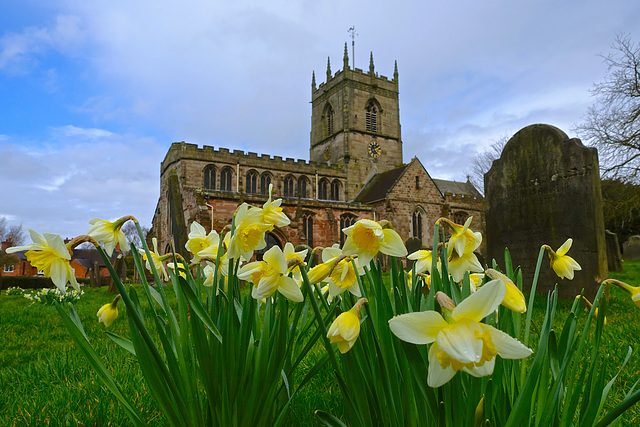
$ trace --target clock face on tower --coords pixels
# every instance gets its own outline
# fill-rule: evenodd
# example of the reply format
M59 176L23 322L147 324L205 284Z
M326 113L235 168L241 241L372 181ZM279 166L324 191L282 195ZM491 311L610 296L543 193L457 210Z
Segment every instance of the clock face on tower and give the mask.
M378 158L382 154L381 147L378 142L374 141L370 141L368 145L367 150L369 156L373 158Z
M331 159L332 151L331 146L327 146L324 151L323 158L327 161Z

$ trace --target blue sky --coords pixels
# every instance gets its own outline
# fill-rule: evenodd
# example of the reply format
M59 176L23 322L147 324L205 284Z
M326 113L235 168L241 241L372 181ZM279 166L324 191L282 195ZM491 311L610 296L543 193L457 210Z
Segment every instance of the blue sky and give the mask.
M308 1L231 2L213 1L49 1L2 2L0 21L0 217L40 232L51 232L70 237L86 232L90 218L113 219L126 214L136 215L143 224L150 225L159 192L159 165L172 141L181 141L297 158L308 159L311 72L315 71L318 83L324 81L328 56L334 72L341 68L344 43L350 41L347 29L356 26L355 67L368 69L369 53L373 51L377 73L391 77L397 59L400 77L400 110L405 162L417 155L434 178L464 180L470 156L497 140L533 123L548 123L559 127L570 135L592 101L588 90L605 76L606 68L598 54L607 54L617 34L624 33L640 42L640 3L636 1L471 1L444 2Z

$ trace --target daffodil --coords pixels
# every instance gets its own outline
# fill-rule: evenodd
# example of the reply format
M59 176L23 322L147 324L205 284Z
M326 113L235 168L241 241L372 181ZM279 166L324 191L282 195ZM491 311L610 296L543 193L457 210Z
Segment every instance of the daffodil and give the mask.
M360 311L363 304L367 303L366 298L360 298L350 310L342 313L334 320L329 329L327 335L331 343L337 344L339 351L343 354L347 352L352 348L360 333Z
M590 312L593 306L593 304L584 296L583 295L581 299L584 307L585 307L585 311ZM598 308L597 306L594 312L594 318L597 319L598 317ZM603 320L603 324L607 326L607 320L606 315ZM576 299L580 297L576 296Z
M207 235L205 228L197 222L193 222L190 227L190 232L188 236L188 240L184 247L193 254L192 263L199 262L202 258L208 258L214 260L216 259L219 246L219 235L215 230L211 230Z
M449 240L447 247L449 257L451 257L452 251L455 249L459 256L461 256L467 253L475 251L482 244L482 234L479 232L473 232L469 227L474 217L470 216L463 225L456 224L446 218L441 218L436 221L436 224L443 222L447 224L452 229L453 233Z
M633 302L640 308L640 287L635 287L628 284L624 282L614 279L607 279L602 283L607 284L612 284L618 287L626 292L630 295Z
M156 270L157 274L163 278L163 280L168 281L169 279L168 275L163 265L163 261L171 257L171 254L161 256L159 253L157 240L156 237L152 238L153 250L154 251L150 251L151 259ZM146 261L145 266L148 271L153 272L151 264L144 249L140 249L138 250L144 261Z
M416 273L421 273L425 271L431 273L433 257L433 252L429 250L419 250L407 256L407 259L416 261L415 264L415 269Z
M168 268L172 270L178 275L182 277L182 278L186 280L186 271L188 267L183 262L179 262L177 266L172 262L171 262L167 264Z
M296 252L295 248L291 242L286 242L283 252L288 265L294 261L298 261L292 264L295 264L289 268L289 272L292 273L293 278L300 283L301 277L300 266L305 265L304 261L307 255L308 249L304 249Z
M266 247L266 242L264 236L266 232L271 230L274 226L262 222L263 209L251 207L244 203L239 207L235 217L235 229L233 235L229 241L227 256L231 259L237 259L242 256L245 260L250 260L253 255L254 250L259 250Z
M396 316L389 320L390 329L401 340L416 344L432 344L429 350L428 386L438 387L446 383L460 370L477 377L489 375L493 372L496 355L509 359L518 359L527 357L533 352L517 340L497 329L481 322L485 317L494 312L504 299L506 291L505 284L499 280L492 280L464 300L456 308L446 295L439 291L437 298L443 308L444 317L436 311L417 312Z
M394 230L390 228L390 224L387 220L383 224L367 219L361 219L351 226L343 229L347 238L343 247L343 255L350 255L358 254L358 258L361 266L366 266L380 252L391 256L402 257L408 254L401 237Z
M344 255L342 249L341 251L337 244L330 248L325 248L322 253L322 258L324 262L329 264L337 260L337 262L329 275L329 291L331 296L336 296L347 290L357 297L361 296L358 280L358 276L365 274L364 270L360 265L358 260ZM355 263L356 268L353 267Z
M526 302L522 292L508 276L494 269L487 269L485 273L492 279L500 280L505 284L506 288L505 298L502 303L503 306L513 311L521 313L526 312Z
M249 263L239 269L238 274L238 278L244 280L249 280L253 283L252 294L253 298L260 300L270 296L274 294L276 290L292 301L299 302L303 301L303 296L299 286L293 278L287 276L288 269L286 260L282 251L278 246L274 246L264 253L263 260Z
M262 211L262 222L268 224L280 227L286 226L290 224L290 220L284 212L282 207L280 207L283 199L277 199L272 201L272 196L273 184L269 184L269 197L267 201L263 206Z
M574 271L580 271L581 267L571 256L566 255L572 244L572 239L568 238L560 247L557 251L553 251L553 249L547 245L542 246L547 250L551 267L561 280L565 278L571 281L574 277Z
M99 322L104 322L105 327L109 327L118 316L118 310L117 306L118 302L121 297L120 295L117 295L112 303L105 304L99 309L97 313L97 317L99 318Z
M44 238L33 230L29 229L30 236L33 242L27 245L7 248L6 253L12 253L22 251L27 251L25 255L27 259L37 270L42 271L45 276L50 277L57 288L65 292L67 283L69 283L77 290L81 290L76 280L74 271L70 264L71 255L68 249L59 235L48 233L44 233Z
M134 217L126 216L116 221L112 222L98 219L93 219L88 223L92 225L86 234L90 236L99 242L103 242L105 252L110 256L112 255L115 248L119 245L121 251L127 252L131 249L126 239L126 237L121 228L126 221Z
M467 271L474 272L479 272L483 271L483 267L479 262L474 252L472 251L461 254L463 255L458 255L457 250L452 252L448 263L449 271L455 282L463 281L464 275Z

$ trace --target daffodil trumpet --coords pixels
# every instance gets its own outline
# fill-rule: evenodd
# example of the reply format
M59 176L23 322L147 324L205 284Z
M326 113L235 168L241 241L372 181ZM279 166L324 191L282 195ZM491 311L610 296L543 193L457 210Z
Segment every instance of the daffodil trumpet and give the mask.
M571 281L574 277L574 271L581 271L581 265L571 257L566 255L572 245L573 240L569 238L555 251L548 245L543 245L542 247L547 250L550 261L550 266L561 279L565 278Z
M626 292L630 295L633 302L640 308L640 287L635 287L623 282L616 279L607 279L603 281L603 284L607 285L611 284L616 286Z
M327 333L327 338L329 338L331 343L337 344L339 350L342 354L346 353L352 348L360 333L360 311L362 306L368 302L366 298L360 298L350 310L342 313L337 317L331 325Z
M104 305L99 309L97 313L98 321L104 323L105 327L109 327L118 316L118 310L117 306L118 302L121 299L121 295L117 295L112 302Z

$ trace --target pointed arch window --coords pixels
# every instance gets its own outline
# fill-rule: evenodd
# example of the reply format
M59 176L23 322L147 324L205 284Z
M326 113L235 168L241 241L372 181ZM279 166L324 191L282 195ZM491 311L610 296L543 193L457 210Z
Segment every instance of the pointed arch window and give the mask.
M412 237L422 240L423 233L422 224L422 213L418 210L417 210L413 213L412 220Z
M313 215L308 213L303 215L302 220L302 227L303 233L309 247L314 248L313 233Z
M319 191L318 199L323 200L329 200L328 197L328 190L329 184L327 180L323 178L323 179L320 180L319 184L318 193Z
M331 185L330 194L330 200L337 201L341 200L340 199L340 181L336 179L332 181Z
M251 170L247 173L246 177L246 181L245 190L247 194L257 194L257 185L258 175L256 171Z
M216 170L215 166L211 165L209 165L205 167L204 172L204 189L211 190L215 190L216 188Z
M294 177L289 175L289 176L285 177L284 181L283 192L283 196L291 198L295 197L294 188L294 181L295 181Z
M306 177L303 176L299 178L298 183L298 196L301 198L308 198L309 196L307 191L308 185L308 181Z
M326 127L325 128L327 137L328 136L334 133L334 111L331 105L327 104L325 108L325 123Z
M378 108L372 99L367 105L365 113L366 121L366 130L372 132L378 132Z
M261 186L260 188L261 194L265 195L268 194L269 185L272 183L272 179L271 175L267 172L266 172L261 175Z
M232 175L233 173L231 168L230 167L226 167L221 170L220 177L220 190L229 192L232 191Z

